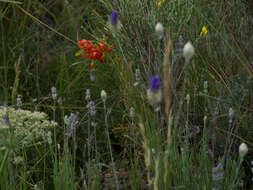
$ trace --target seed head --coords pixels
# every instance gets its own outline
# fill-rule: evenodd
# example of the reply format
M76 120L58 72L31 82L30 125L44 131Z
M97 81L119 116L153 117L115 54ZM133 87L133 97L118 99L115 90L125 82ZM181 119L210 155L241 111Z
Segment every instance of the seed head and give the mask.
M239 155L241 158L245 158L243 157L247 154L248 150L247 144L243 143L239 146Z
M159 22L158 22L155 27L155 30L157 34L158 34L161 39L164 33L164 29L163 25Z
M195 50L191 42L187 42L184 47L183 50L183 55L185 58L185 59L189 61L193 56L195 52Z

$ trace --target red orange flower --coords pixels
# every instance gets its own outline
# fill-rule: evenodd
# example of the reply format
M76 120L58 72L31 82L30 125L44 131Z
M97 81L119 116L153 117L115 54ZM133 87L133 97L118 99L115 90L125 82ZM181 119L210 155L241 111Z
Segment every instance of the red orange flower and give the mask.
M98 45L95 50L93 47L93 49L86 51L86 55L87 59L94 60L101 60L103 56L103 53L100 49Z
M98 43L103 50L108 53L110 53L113 49L114 47L113 46L109 47L103 43L102 44L103 41L103 39L100 43L99 41Z
M79 56L83 56L85 52L85 54L87 59L90 60L97 60L101 62L105 62L106 61L105 59L104 52L110 53L114 48L113 46L109 47L108 46L104 44L104 40L103 40L97 43L100 45L96 45L96 46L88 40L84 39L78 41L78 45L81 50L80 50L74 55ZM93 65L95 64L93 63L92 63Z
M93 46L93 45L89 40L83 39L79 41L78 44L79 48L82 49L88 50L92 48Z

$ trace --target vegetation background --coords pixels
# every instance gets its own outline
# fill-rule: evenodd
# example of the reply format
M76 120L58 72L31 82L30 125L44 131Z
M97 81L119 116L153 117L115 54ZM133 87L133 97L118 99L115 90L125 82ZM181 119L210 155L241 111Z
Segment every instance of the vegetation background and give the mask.
M251 171L253 126L253 53L253 5L251 1L232 0L228 1L214 0L164 0L136 1L124 0L66 0L14 1L0 0L0 104L18 109L45 112L49 119L57 122L58 126L52 129L52 142L46 136L42 143L36 145L35 138L31 146L21 146L17 137L1 129L0 144L0 189L152 189L252 189ZM79 49L77 42L83 38L96 43L102 39L110 46L114 46L113 52L106 54L106 63L94 62L95 69L90 67L91 61L75 56ZM159 107L150 105L146 97L146 91L149 87L149 78L154 75L160 76L164 89L169 89L168 101L165 96ZM122 29L114 35L108 26L109 18L112 11L118 11ZM195 48L195 54L186 67L182 53L184 45L190 40ZM248 154L243 158L238 155L238 147L243 142L248 145ZM161 39L154 28L159 21L164 27L164 35ZM100 96L101 89L108 94L105 102ZM208 31L206 35L201 32L204 25ZM163 65L169 63L167 75ZM91 113L91 108L96 110L95 117Z

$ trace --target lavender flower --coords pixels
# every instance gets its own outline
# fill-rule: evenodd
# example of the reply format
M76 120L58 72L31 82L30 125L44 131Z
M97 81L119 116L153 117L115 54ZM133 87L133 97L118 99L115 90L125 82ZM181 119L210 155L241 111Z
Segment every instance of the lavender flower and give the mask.
M110 16L108 25L113 35L114 35L118 32L120 31L121 27L121 23L119 19L118 18L118 12L114 11L113 10Z
M53 100L56 100L57 98L57 92L56 87L53 86L51 89L51 92Z
M77 126L79 121L78 116L78 112L77 114L73 113L71 113L70 116L66 116L64 117L64 121L67 126L67 137L70 137L73 133L75 131L76 127Z
M215 183L215 181L221 181L219 180L223 179L223 168L222 163L219 163L217 166L217 167L212 168L212 179Z
M161 88L160 89L161 83L160 78L156 76L152 76L150 79L150 87L147 91L147 97L149 101L150 104L155 105L159 104L161 101L162 97L162 93Z
M17 104L17 106L20 111L21 108L20 107L22 106L22 102L21 95L18 95L17 100L16 98Z
M178 39L178 42L176 44L177 48L176 49L176 56L178 57L182 57L183 53L184 42L182 41L184 41L182 35L180 35Z
M4 121L3 119L3 124L5 128L8 128L9 124L9 119L8 112L5 116Z
M116 25L118 21L118 12L114 11L113 10L110 17L110 21L112 25Z
M152 76L150 79L150 87L151 91L155 92L160 88L161 84L160 78L156 76Z
M231 124L233 119L234 113L233 107L232 109L230 106L229 113L229 123Z
M88 102L90 99L90 95L91 97L90 93L90 89L86 89L86 97L85 98Z
M135 114L135 110L134 107L131 107L130 110L130 117L133 118L134 118Z
M95 103L93 101L89 101L87 105L88 110L90 115L93 116L97 115L96 114Z
M140 70L138 67L135 71L135 80L136 82L132 85L137 86L140 82Z

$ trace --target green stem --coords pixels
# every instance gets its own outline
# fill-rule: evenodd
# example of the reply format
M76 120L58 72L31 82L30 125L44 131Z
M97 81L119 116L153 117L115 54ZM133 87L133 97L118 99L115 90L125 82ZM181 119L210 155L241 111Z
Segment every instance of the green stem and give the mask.
M3 160L1 164L0 171L0 176L1 176L3 168L8 157L10 150L8 149L5 153Z
M104 108L105 120L106 130L107 130L106 132L108 140L108 143L110 154L111 159L113 168L113 172L116 183L116 189L119 190L119 186L118 179L116 173L115 165L112 153L112 149L110 139L109 132L108 121L106 109L106 105L104 101Z

